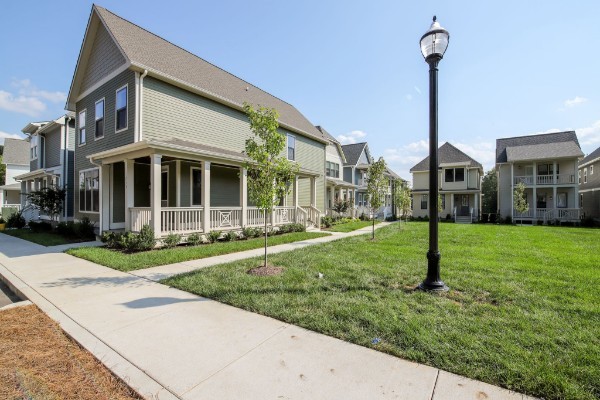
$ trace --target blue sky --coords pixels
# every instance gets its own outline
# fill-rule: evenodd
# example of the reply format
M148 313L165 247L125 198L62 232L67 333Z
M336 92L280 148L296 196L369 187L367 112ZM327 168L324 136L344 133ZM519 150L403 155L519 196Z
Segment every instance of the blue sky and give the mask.
M419 51L418 40L429 27L433 13L450 33L450 43L439 72L439 142L450 141L484 164L486 170L494 165L495 139L558 130L576 129L585 154L600 146L600 55L598 51L600 2L596 1L380 1L229 1L209 2L107 0L97 3L296 106L309 119L345 142L368 141L373 156L383 155L391 166L405 178L410 178L408 170L428 153L428 69ZM0 18L0 137L15 137L28 122L61 116L92 4L85 1L20 1L2 2Z

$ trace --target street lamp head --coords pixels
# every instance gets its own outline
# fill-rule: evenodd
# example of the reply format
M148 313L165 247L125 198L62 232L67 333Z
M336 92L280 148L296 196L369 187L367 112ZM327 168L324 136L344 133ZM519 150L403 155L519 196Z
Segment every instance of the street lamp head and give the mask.
M420 43L421 51L426 61L428 61L433 58L440 59L442 58L447 48L449 41L449 34L437 21L434 15L433 21L428 31L421 37Z

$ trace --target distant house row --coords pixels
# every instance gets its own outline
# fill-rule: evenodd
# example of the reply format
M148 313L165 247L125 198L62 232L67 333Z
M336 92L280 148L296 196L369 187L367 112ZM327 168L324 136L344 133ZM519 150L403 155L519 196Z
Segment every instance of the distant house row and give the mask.
M575 131L553 133L496 139L496 171L498 183L498 212L503 218L510 217L514 220L534 222L575 222L585 217L600 218L600 178L594 174L594 166L600 164L600 148L584 158ZM445 143L439 149L438 187L441 199L442 217L447 216L452 218L457 222L471 222L479 219L481 214L481 181L483 174L483 169L481 164L449 143ZM417 164L410 170L413 175L413 216L427 216L431 201L428 197L429 156ZM527 211L521 213L515 209L513 192L520 182L525 186L524 196L529 207Z
M18 162L27 161L28 170L14 174L5 186L3 204L14 204L22 209L27 219L38 219L37 211L26 204L27 194L50 185L65 186L68 190L65 211L59 218L79 220L87 216L101 231L112 230L138 231L148 223L157 234L201 232L263 225L266 218L276 225L291 222L318 225L321 215L328 213L336 200L349 199L359 211L367 206L363 172L373 160L365 143L343 147L322 128L315 126L293 106L99 6L93 6L68 95L66 114L52 121L30 123L22 131L28 135L27 155ZM245 102L277 109L279 113L280 132L287 137L287 157L299 165L299 172L292 185L291 194L282 199L272 215L263 215L248 199L245 147L245 142L252 134L243 107ZM385 216L391 204L391 185L386 204L379 212ZM388 170L390 181L398 176Z

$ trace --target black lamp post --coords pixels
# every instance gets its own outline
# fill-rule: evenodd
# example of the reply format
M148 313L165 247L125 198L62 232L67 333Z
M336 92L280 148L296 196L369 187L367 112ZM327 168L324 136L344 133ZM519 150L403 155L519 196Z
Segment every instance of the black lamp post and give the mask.
M438 118L437 81L438 65L446 50L449 42L449 34L436 20L434 15L431 27L422 37L420 41L421 52L429 66L429 74L430 120L429 145L430 149L429 180L429 249L427 254L428 266L426 279L419 286L420 290L431 291L445 291L449 289L440 278L440 260L441 256L438 247L438 130Z

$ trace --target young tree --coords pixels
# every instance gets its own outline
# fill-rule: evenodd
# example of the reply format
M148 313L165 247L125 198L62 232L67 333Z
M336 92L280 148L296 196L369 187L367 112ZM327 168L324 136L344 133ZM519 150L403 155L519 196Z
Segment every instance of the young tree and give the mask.
M485 174L482 180L481 186L483 198L482 199L482 211L485 213L497 213L498 208L497 207L497 176L495 168L493 168Z
M264 211L265 219L264 268L268 268L267 259L268 234L267 217L282 198L288 194L290 190L289 183L293 180L299 169L298 165L288 160L284 152L286 145L286 136L278 131L279 125L277 121L279 115L276 110L263 107L256 109L246 102L244 108L250 122L250 128L254 135L245 141L245 153L251 160L243 164L248 172L248 196L256 205L258 209Z
M394 188L393 197L395 205L400 211L400 218L405 217L406 222L411 209L411 196L410 189L404 181L396 179L393 188Z
M367 174L367 192L369 196L369 201L373 216L373 220L372 239L374 239L375 213L384 203L385 196L387 192L389 184L389 179L383 174L386 170L386 163L382 156L379 160L370 165Z
M525 185L523 182L519 182L514 190L514 208L518 213L523 214L529 210L529 206L526 199L525 192ZM521 226L522 224L522 217L521 219Z
M441 219L441 214L443 211L444 210L442 200L442 196L439 192L438 194L438 200L437 205L438 203L438 219Z
M350 205L350 201L341 199L338 199L334 201L332 209L337 212L341 218L341 214L345 212L349 209Z
M58 216L62 213L66 194L66 189L55 186L50 186L27 194L27 197L30 203L38 208L41 213L51 216L52 221L56 220Z

